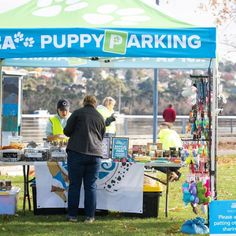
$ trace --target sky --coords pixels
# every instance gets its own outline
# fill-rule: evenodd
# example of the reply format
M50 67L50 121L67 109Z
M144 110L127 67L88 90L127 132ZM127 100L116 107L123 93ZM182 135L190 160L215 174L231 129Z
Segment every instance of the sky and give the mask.
M142 0L147 4L158 9L167 14L173 17L186 22L190 23L194 25L207 27L210 26L215 26L214 22L214 18L210 12L203 12L198 10L199 5L202 0L159 0L160 4L159 6L155 5L156 0ZM221 60L229 60L236 63L236 15L235 20L230 22L225 22L221 27L217 29L217 33L218 37L217 46L218 54ZM227 42L232 45L235 45L235 47L230 46L226 46L224 42ZM218 1L224 1L220 0Z

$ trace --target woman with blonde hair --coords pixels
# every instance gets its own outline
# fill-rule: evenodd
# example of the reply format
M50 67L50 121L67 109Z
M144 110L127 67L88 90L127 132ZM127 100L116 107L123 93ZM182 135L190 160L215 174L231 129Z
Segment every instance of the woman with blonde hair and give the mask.
M102 105L97 106L97 110L103 117L105 121L106 126L106 130L105 135L107 137L111 137L115 136L116 132L116 124L115 122L116 120L114 116L114 107L116 103L115 99L111 97L105 97L102 103Z

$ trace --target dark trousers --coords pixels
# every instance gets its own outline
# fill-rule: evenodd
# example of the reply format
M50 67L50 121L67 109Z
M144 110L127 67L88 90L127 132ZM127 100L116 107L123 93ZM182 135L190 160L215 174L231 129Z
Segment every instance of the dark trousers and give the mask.
M94 217L96 209L96 180L98 176L100 165L101 158L97 156L87 155L69 150L67 153L68 155L68 172L69 180L68 203L68 216L77 216L80 197L80 192L82 181L83 181L85 197L84 195L84 203L85 215L88 217Z

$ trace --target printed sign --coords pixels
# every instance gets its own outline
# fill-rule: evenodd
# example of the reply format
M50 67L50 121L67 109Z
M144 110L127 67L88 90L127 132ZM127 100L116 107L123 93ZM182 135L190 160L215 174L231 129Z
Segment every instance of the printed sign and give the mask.
M79 28L64 29L64 28L57 29L53 28L37 29L25 29L1 29L0 36L0 58L42 57L47 56L56 57L63 55L70 57L88 57L92 56L101 57L116 57L120 55L128 57L153 57L204 58L215 58L216 54L216 32L215 28L171 29L150 29L146 28L142 29L129 28L111 29L101 29Z
M128 157L128 150L129 144L129 140L128 138L116 137L114 138L112 138L112 157L113 159L126 158Z
M236 236L236 200L228 200L220 201L216 200L218 201L212 201L210 204L210 209L209 207L210 213L210 235L213 236L220 236L227 235Z
M105 159L111 158L110 157L110 138L108 137L104 137L103 140L102 144L102 148L103 156L101 156Z

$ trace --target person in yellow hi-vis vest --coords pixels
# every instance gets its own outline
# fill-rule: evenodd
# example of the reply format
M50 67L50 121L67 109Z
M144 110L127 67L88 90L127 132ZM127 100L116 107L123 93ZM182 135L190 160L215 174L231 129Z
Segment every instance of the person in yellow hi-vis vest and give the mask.
M169 123L165 122L161 124L160 129L158 136L159 138L159 142L162 143L162 149L165 150L170 150L170 148L176 148L176 150L183 147L182 141L179 135L175 130L171 129L171 125ZM172 181L177 181L181 177L181 173L179 172L179 168L175 167L168 168L171 172L169 176L169 180ZM164 168L160 167L159 170L166 173L167 170Z
M169 123L165 122L161 124L160 130L158 135L159 139L159 142L162 143L162 149L165 150L170 150L171 147L180 148L183 146L182 141L179 135L175 130L171 129Z
M46 129L47 140L51 142L52 141L64 140L67 139L63 132L64 127L66 126L67 120L71 114L69 111L70 105L68 100L64 99L60 99L57 104L57 114L54 116L49 118L49 120L47 124Z
M116 103L115 99L114 99L111 97L107 97L103 99L102 105L97 106L97 110L103 117L105 121L106 129L105 133L105 137L111 137L115 136L116 132L116 119L114 116L114 107Z

